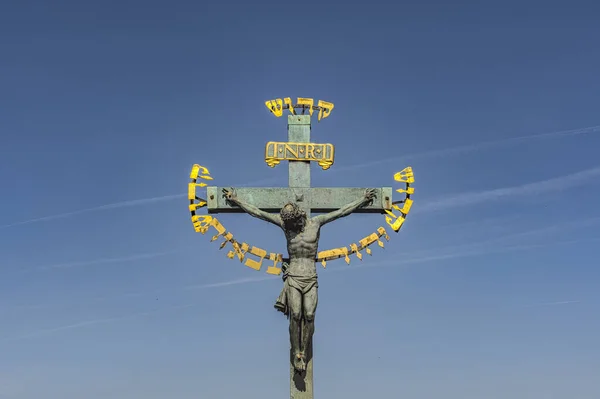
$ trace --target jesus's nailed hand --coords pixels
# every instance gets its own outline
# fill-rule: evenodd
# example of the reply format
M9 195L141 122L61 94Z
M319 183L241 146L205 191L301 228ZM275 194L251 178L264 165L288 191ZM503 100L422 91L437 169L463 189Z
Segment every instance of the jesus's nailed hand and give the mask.
M365 192L365 200L366 204L371 204L376 197L376 190L374 189L367 189Z
M235 203L237 202L237 193L236 193L234 188L228 189L225 188L222 190L223 196L228 202Z

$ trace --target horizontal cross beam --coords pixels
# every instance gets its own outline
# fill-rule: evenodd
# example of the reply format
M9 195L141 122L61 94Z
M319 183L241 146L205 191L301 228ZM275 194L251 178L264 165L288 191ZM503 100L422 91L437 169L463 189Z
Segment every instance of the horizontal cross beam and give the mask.
M351 202L364 196L366 188L283 188L235 188L237 195L240 200L251 204L266 212L279 212L284 205L289 202L295 202L299 204L308 204L307 208L316 213L325 213L336 210ZM230 205L223 197L222 189L231 187L218 187L212 186L207 188L207 209L209 214L224 213L244 213L240 207ZM392 187L376 188L376 198L372 204L358 209L355 213L384 213L392 208Z

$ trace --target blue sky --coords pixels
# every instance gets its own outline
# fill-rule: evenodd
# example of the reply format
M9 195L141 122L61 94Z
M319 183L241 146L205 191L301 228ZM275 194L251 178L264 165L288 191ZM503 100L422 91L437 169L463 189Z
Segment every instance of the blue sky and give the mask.
M286 121L269 115L263 101L278 97L311 97L336 103L330 118L313 126L313 140L336 144L336 162L328 172L313 167L314 186L391 186L393 173L411 164L417 177L414 209L401 232L363 261L332 261L320 274L320 297L315 338L315 382L317 397L394 397L467 399L598 398L600 367L598 305L599 186L600 103L598 5L591 1L460 2L266 3L21 1L3 5L0 14L0 174L3 197L0 222L0 398L22 399L177 398L282 398L288 393L287 321L272 308L282 282L228 259L209 238L193 232L184 196L192 163L208 165L218 185L287 185L285 164L271 170L262 159L266 141L286 140ZM225 215L219 219L244 241L276 252L285 248L278 229L244 215ZM355 215L323 228L321 249L348 245L383 224L383 216Z

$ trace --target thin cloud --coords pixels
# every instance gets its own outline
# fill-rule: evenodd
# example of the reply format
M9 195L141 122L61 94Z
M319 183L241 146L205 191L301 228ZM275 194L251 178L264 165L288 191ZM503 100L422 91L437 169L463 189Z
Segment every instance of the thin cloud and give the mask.
M438 157L461 153L476 151L489 148L531 140L573 136L587 134L600 131L600 126L593 126L584 128L572 130L568 130L503 139L442 149L421 152L369 162L334 168L329 173L336 173L391 162L395 162L401 159L405 159L429 157ZM0 229L12 227L45 221L60 219L87 213L138 205L184 198L188 194L175 194L120 202L64 213L46 216L8 224L0 225ZM267 178L234 186L240 187L274 182L279 178Z
M73 216L95 212L114 209L141 205L186 198L188 194L177 194L153 197L134 200L123 201L75 211L63 213L36 218L4 225L0 225L0 229L12 227L34 223L66 218ZM275 181L275 178L269 178L243 184L237 185L237 187L267 183Z
M100 211L133 206L165 201L187 197L187 194L173 194L175 195L170 195L147 198L125 201L89 208L79 210L70 212L46 216L9 224L1 225L0 229L39 222L60 219L83 214Z
M489 190L466 193L448 197L438 200L422 203L415 211L421 212L428 211L435 211L499 200L507 197L539 195L554 192L558 192L581 185L592 179L596 178L600 176L600 167L595 167L571 174L536 182L509 187Z
M559 301L553 302L541 303L529 305L525 305L524 307L537 307L554 306L570 304L574 304L581 303L581 301L577 300L569 300L565 301Z
M188 304L172 306L156 309L152 311L139 312L116 317L94 319L51 328L38 330L33 332L13 337L7 337L0 339L0 342L10 341L41 336L51 334L57 332L91 326L100 324L104 324L138 317L148 316L161 311L182 309L200 305L197 302L192 304Z
M24 271L35 271L64 268L69 268L81 266L101 264L128 262L145 259L150 259L175 253L181 250L172 250L168 251L149 253L143 253L131 255L123 257L109 258L104 258L85 261L62 263L36 267Z
M532 140L539 140L588 134L600 131L600 126L592 126L583 128L571 130L558 131L546 133L522 136L512 138L502 139L466 145L434 150L425 151L377 160L364 163L333 168L329 174L344 171L379 165L387 163L398 162L399 160L425 158L448 156L477 151L485 149L515 144Z
M518 238L533 237L547 233L560 232L570 229L594 225L600 222L600 216L572 221L557 223L539 228L509 234L473 243L458 245L451 245L435 248L419 250L403 254L404 261L415 262L422 262L452 258L456 253L463 254L470 253L477 255L488 251L481 252L481 248L493 244L497 245ZM28 269L27 271L55 269L88 265L125 262L162 256L174 253L180 252L183 248L163 252L135 254L127 257L107 258L85 261L57 264ZM195 284L181 287L175 290L191 290L223 287L256 282L268 281L280 278L279 276L262 276L260 277L250 277L217 283L201 284ZM107 297L103 296L92 299L91 304L117 298L136 297L149 295L163 294L174 290L167 288L146 292L133 292ZM43 304L27 304L23 305L12 305L7 308L25 310L30 309L49 308L57 305ZM432 255L432 253L447 252L441 255ZM395 260L391 263L397 264L401 261ZM539 247L535 245L527 248L534 248ZM382 263L376 261L376 266ZM351 257L357 262L357 258Z
M204 284L199 284L191 285L183 287L184 290L204 289L209 288L216 288L235 285L266 281L277 279L279 277L271 276L265 276L263 277L249 278L245 278L216 283Z
M439 260L460 258L512 251L520 251L536 248L578 243L585 242L595 242L600 241L600 238L565 241L535 245L518 245L499 248L494 248L486 250L466 251L460 251L453 253L402 260L401 261L395 260L386 261L369 264L362 263L357 266L342 267L324 272L341 272L360 269L367 267L381 267L398 266L430 262ZM201 305L198 303L187 304L167 307L145 312L139 312L122 316L110 318L94 319L48 329L43 329L22 335L0 339L0 342L11 341L40 336L62 331L85 327L93 325L114 322L132 318L150 315L158 312L192 307ZM219 283L191 286L189 288L203 289L222 287L233 285L273 280L276 277L262 277L260 278L252 278L231 280ZM564 301L547 304L545 306L579 302L577 301Z

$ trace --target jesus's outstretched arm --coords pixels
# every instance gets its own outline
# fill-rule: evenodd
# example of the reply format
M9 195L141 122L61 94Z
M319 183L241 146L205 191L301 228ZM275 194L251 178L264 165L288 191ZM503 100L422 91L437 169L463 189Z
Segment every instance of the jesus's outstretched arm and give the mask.
M278 226L282 228L282 221L280 215L276 214L272 214L264 211L255 206L245 202L238 199L234 188L230 189L223 189L223 196L231 203L238 206L248 214L259 219L269 222Z
M376 190L372 189L367 189L363 198L358 199L344 206L339 209L326 214L317 216L312 219L316 222L321 226L328 223L351 214L355 210L372 202L375 197L376 199Z

